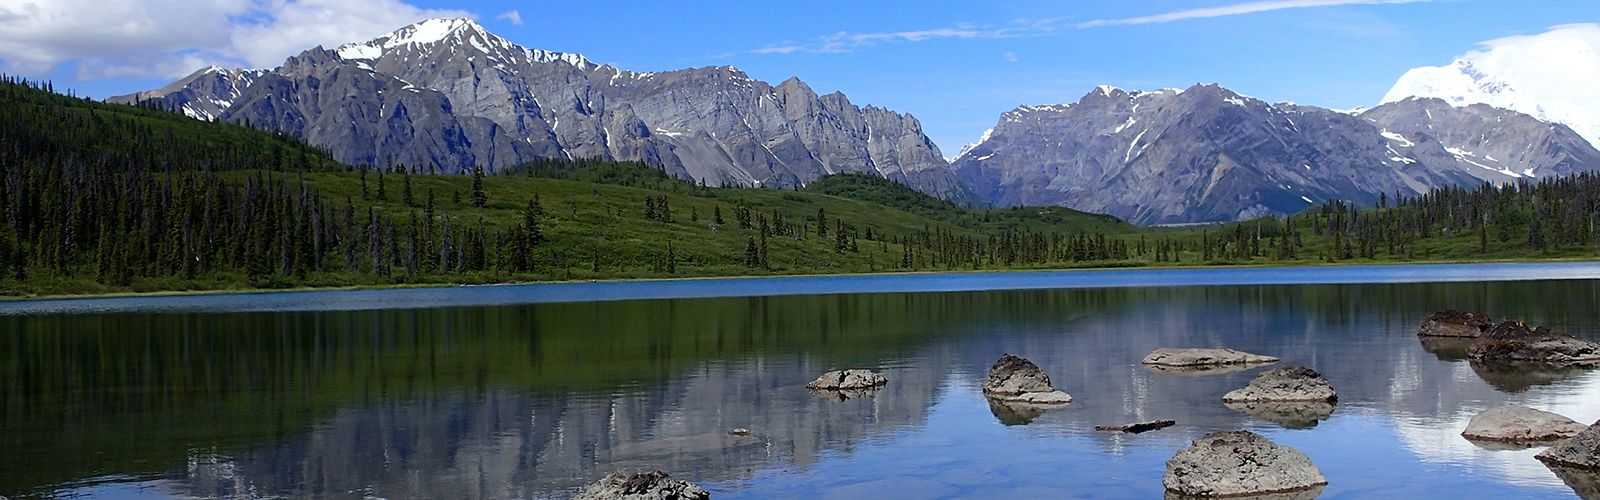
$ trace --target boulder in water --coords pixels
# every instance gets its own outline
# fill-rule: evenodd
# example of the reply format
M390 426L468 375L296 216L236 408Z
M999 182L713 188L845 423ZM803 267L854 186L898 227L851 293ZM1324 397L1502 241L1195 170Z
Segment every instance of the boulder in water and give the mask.
M1301 366L1285 366L1261 373L1245 387L1228 393L1223 398L1223 402L1302 402L1317 401L1330 403L1337 401L1337 394L1325 378L1314 370Z
M1424 321L1418 331L1418 336L1429 337L1449 337L1476 338L1490 329L1494 324L1491 318L1481 313L1468 312L1450 309L1435 312Z
M1543 326L1532 328L1519 321L1507 321L1499 324L1481 336L1469 349L1468 355L1472 360L1499 362L1532 362L1562 365L1577 364L1600 364L1600 344L1566 335L1556 333Z
M1208 434L1197 440L1188 448L1180 451L1167 462L1163 483L1169 493L1178 495L1204 497L1219 497L1257 495L1311 490L1328 483L1320 471L1306 455L1294 449L1276 444L1264 437L1248 431L1226 431Z
M1231 349L1213 348L1158 348L1142 360L1142 364L1169 367L1198 367L1224 365L1237 365L1271 363L1277 362L1278 358L1239 351Z
M1063 405L1072 402L1071 396L1054 388L1049 377L1037 365L1026 359L1009 354L1004 354L989 369L986 383L983 388L984 394L990 398L1006 402L1024 403L1038 405Z
M1569 468L1584 469L1592 471L1600 471L1600 422L1597 422L1572 437L1559 442L1535 456L1548 466L1561 466Z
M1516 443L1550 441L1573 437L1586 428L1583 424L1558 414L1521 406L1503 406L1486 410L1473 417L1461 435L1467 439Z
M880 387L887 383L887 379L878 373L863 369L845 369L826 372L813 381L807 384L807 389L820 390L851 390L868 389Z
M668 474L660 471L652 471L643 473L627 474L616 472L609 474L576 496L573 500L709 500L710 495L707 491L692 483L681 480L671 479Z

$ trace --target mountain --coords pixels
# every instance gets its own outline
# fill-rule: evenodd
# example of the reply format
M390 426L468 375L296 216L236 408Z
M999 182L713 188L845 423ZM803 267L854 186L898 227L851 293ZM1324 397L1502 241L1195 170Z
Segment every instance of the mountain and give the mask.
M113 98L114 102L154 101L198 118L240 123L281 131L330 150L340 160L357 165L429 165L450 173L483 165L493 171L544 158L590 158L647 162L675 175L719 185L795 187L832 173L865 172L900 181L927 193L960 200L967 196L936 146L925 136L915 117L872 106L858 107L839 92L820 96L796 77L773 86L726 65L655 73L630 71L592 62L580 55L525 48L493 34L469 19L434 19L407 26L367 42L307 50L269 71L209 68L157 90Z
M1453 105L1485 104L1521 112L1540 119L1568 125L1594 145L1600 147L1600 75L1600 23L1559 25L1544 33L1527 36L1513 36L1482 42L1484 49L1467 53L1445 66L1417 67L1406 72L1383 98L1383 102L1395 102L1411 97L1439 98Z
M1057 205L1112 215L1140 224L1212 222L1287 215L1335 198L1370 206L1385 194L1419 194L1440 186L1507 182L1524 177L1567 174L1600 169L1600 153L1567 127L1543 122L1520 113L1483 106L1456 107L1439 100L1412 99L1378 106L1357 115L1290 103L1270 104L1211 84L1135 93L1102 85L1072 104L1020 107L1002 115L997 125L951 163L959 178L983 200L1000 206Z

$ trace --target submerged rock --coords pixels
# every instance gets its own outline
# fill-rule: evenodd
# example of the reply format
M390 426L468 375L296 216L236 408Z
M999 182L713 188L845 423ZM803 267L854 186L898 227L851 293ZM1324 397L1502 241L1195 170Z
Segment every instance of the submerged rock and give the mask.
M1473 338L1426 336L1418 336L1419 342L1425 351L1432 354L1441 361L1460 361L1468 359L1468 350L1477 339Z
M1566 335L1556 333L1545 327L1530 328L1526 324L1516 321L1507 321L1499 324L1481 336L1471 347L1468 354L1473 360L1507 362L1534 362L1554 364L1600 364L1600 344Z
M1050 409L1059 408L1061 404L1037 404L1007 401L990 398L986 398L991 412L1003 426L1027 425Z
M1547 467L1583 500L1600 500L1600 470L1574 468L1547 464Z
M1558 414L1521 406L1503 406L1486 410L1473 417L1461 435L1468 439L1518 443L1529 442L1550 441L1573 437L1586 428L1583 424Z
M1306 455L1294 449L1276 444L1264 437L1248 431L1224 431L1205 435L1167 461L1163 483L1169 493L1188 496L1213 497L1256 495L1309 490L1328 483L1320 471Z
M1071 396L1054 388L1048 375L1029 360L1009 354L1005 354L990 367L983 391L987 397L1007 402L1022 403L1041 405L1064 405L1073 401Z
M1452 309L1435 312L1424 321L1418 331L1418 336L1429 337L1453 337L1476 338L1494 326L1492 319L1481 313L1466 312Z
M1600 471L1600 422L1597 422L1572 437L1559 442L1537 455L1535 457L1548 466L1552 465Z
M869 389L882 386L887 383L887 379L878 373L863 369L846 369L826 372L813 381L807 384L807 389L820 390L840 390Z
M1223 402L1300 402L1317 401L1330 403L1337 401L1337 394L1325 378L1314 370L1301 366L1285 366L1261 373L1245 387L1224 394Z
M1277 362L1278 358L1239 351L1231 349L1209 348L1158 348L1142 360L1142 364L1171 367L1189 367L1273 363Z
M1469 364L1473 372L1487 383L1499 390L1511 392L1520 392L1534 386L1547 385L1579 376L1589 372L1589 368L1579 365L1571 365L1530 362L1479 361L1473 360Z
M651 500L655 499L694 500L707 500L711 497L707 491L692 483L681 480L671 479L668 474L660 471L652 471L643 473L627 474L612 472L576 496L573 500Z
M1302 401L1274 402L1254 401L1250 402L1236 401L1225 401L1224 405L1229 409L1247 414L1252 418L1274 423L1289 429L1307 429L1315 427L1320 421L1330 418L1335 409L1334 404L1326 401Z
M1100 431L1106 431L1130 433L1136 434L1161 429L1175 425L1176 421L1167 419L1116 425L1099 425L1095 426L1095 430Z

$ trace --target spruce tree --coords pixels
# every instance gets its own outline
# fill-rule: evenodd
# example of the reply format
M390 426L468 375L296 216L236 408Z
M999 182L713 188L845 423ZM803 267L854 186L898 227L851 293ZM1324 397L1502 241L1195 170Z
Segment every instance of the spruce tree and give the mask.
M482 167L474 167L473 174L471 197L472 201L472 206L479 208L485 207L487 203L487 196L484 190L483 183L484 171Z

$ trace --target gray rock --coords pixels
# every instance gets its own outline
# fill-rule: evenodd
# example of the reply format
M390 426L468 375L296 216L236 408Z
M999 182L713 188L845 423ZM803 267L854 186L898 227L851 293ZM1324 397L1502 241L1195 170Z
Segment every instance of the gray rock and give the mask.
M1585 364L1600 364L1600 344L1566 335L1556 333L1545 327L1531 328L1519 321L1507 321L1499 324L1482 335L1469 349L1468 355L1472 360L1495 362L1533 362L1560 365Z
M1572 437L1559 442L1535 456L1548 466L1554 465L1595 471L1600 470L1600 422L1597 422Z
M1172 367L1186 367L1275 363L1279 359L1275 357L1260 355L1230 349L1208 348L1158 348L1142 360L1142 364Z
M1107 87L1097 88L1071 104L1023 106L1002 114L995 127L951 162L957 176L985 201L999 206L1056 205L1115 216L1138 224L1209 222L1291 215L1333 199L1368 206L1377 202L1382 194L1420 194L1436 187L1514 182L1529 172L1545 177L1600 170L1600 153L1572 130L1511 111L1478 106L1457 109L1440 100L1410 100L1386 104L1357 115L1308 106L1266 103L1215 85L1198 85L1187 88L1134 93Z
M818 390L853 390L870 389L880 387L887 383L887 379L878 373L863 369L845 369L826 372L805 386L809 389Z
M1573 437L1587 427L1582 424L1558 414L1521 406L1503 406L1486 410L1473 417L1461 435L1466 438L1476 440L1511 442L1526 442L1549 441Z
M669 174L719 185L795 187L834 172L863 172L893 179L930 194L960 201L972 198L913 116L871 106L859 107L839 93L820 96L796 78L773 87L729 65L653 73L635 72L593 63L582 56L520 47L467 19L435 19L404 27L368 42L347 44L334 50L311 48L272 70L211 70L150 92L110 99L115 102L153 100L196 116L280 131L328 149L336 159L358 165L430 165L447 173L464 172L479 164L493 172L542 158L635 160L660 167Z
M1245 387L1225 394L1223 398L1223 402L1295 402L1308 401L1333 402L1337 401L1337 394L1325 378L1314 370L1301 366L1286 366L1261 373Z
M1335 409L1335 405L1325 401L1292 401L1284 402L1252 401L1226 401L1223 405L1232 410L1243 413L1255 419L1274 423L1289 429L1305 429L1314 428L1319 422L1330 418Z
M1008 402L1023 403L1039 405L1063 405L1072 402L1071 396L1054 388L1049 377L1031 361L1009 354L1005 354L989 368L987 380L983 388L984 394L990 398Z
M1175 420L1166 419L1115 425L1098 425L1093 428L1098 431L1102 431L1132 433L1136 434L1161 429L1175 425Z
M1206 497L1240 496L1290 492L1308 490L1328 483L1320 471L1306 455L1294 449L1276 444L1264 437L1248 431L1213 432L1193 442L1192 446L1180 451L1167 462L1163 482L1168 492L1179 495Z
M1475 338L1491 328L1494 324L1491 318L1486 315L1479 313L1465 312L1457 310L1444 310L1433 313L1422 324L1418 332L1418 336L1429 337L1454 337Z
M708 500L711 494L693 483L681 480L671 479L668 474L658 471L628 474L616 472L609 474L573 498L579 500Z

